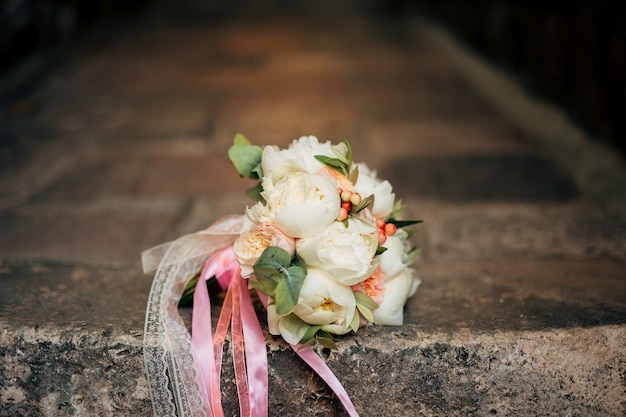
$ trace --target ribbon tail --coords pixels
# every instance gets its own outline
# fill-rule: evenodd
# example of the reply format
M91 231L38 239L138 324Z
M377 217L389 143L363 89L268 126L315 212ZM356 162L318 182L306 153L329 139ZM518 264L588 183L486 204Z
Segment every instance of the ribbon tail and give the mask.
M211 311L210 299L207 291L195 291L194 298L194 305L192 319L192 342L194 358L197 365L198 377L201 393L204 399L205 409L208 416L214 417L211 407L210 375L214 372L215 364L213 352L214 349L212 340Z
M216 349L213 336L210 297L208 291L199 289L203 287L199 284L194 294L194 302L192 318L192 343L195 361L197 365L200 390L205 403L205 412L212 417L223 417L223 410L221 404L220 382L221 354L219 358L219 369L215 353ZM215 254L207 260L201 274L199 283L206 283L209 278L216 275L232 275L232 269L236 263L231 248L227 247ZM227 307L221 311L227 315L226 321L230 320L230 308ZM220 332L226 333L227 329L220 328ZM223 342L219 346L220 352ZM230 277L225 279L230 281Z
M223 417L224 415L221 399L221 391L220 384L222 363L223 347L230 323L232 315L233 293L232 287L228 287L213 339L214 349L213 353L215 366L214 371L210 376L211 405L214 411L214 417Z
M318 355L309 347L302 349L298 349L298 346L292 345L293 349L326 383L335 393L348 413L350 417L358 417L358 414L345 389L332 371L319 355Z
M240 278L239 268L234 279L240 279L241 283L241 300L240 304L244 338L245 344L248 379L249 399L252 416L257 417L268 417L268 367L266 345L265 337L253 306L249 291L247 285L247 280Z
M245 363L245 352L241 314L241 308L240 304L241 298L241 281L237 279L232 282L233 292L233 310L231 334L232 334L232 353L236 384L239 398L240 413L241 417L251 417L248 386L247 373Z

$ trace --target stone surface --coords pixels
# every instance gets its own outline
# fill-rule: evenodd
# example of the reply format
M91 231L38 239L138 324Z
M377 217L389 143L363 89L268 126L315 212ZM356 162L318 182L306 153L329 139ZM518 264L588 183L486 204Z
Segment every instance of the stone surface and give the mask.
M407 217L425 219L411 240L424 250L416 266L423 283L407 305L403 327L371 327L341 338L338 351L317 350L341 380L362 416L484 416L497 415L620 416L626 413L624 377L626 366L626 187L619 187L626 171L608 150L591 145L553 110L519 95L519 91L469 62L464 51L441 31L412 16L387 16L377 2L307 8L300 4L276 12L251 1L245 10L215 2L158 2L129 22L95 29L35 84L12 89L22 95L0 96L2 134L10 138L0 173L0 416L151 415L150 397L143 369L142 348L145 309L152 278L141 273L140 254L145 249L205 227L226 214L242 213L249 202L243 191L254 184L238 177L225 155L238 131L255 143L285 145L302 134L315 134L325 140L350 139L356 160L366 162L394 185L396 193L407 205ZM270 416L342 416L346 413L330 390L280 339L266 334L270 377ZM223 382L226 415L237 415L237 398L229 354L225 355ZM192 311L184 306L180 314L189 325ZM479 78L497 81L473 84Z
M499 154L494 156L476 155L465 155L461 157L396 158L389 168L381 169L382 174L388 173L387 177L392 184L402 184L395 189L402 195L413 195L423 197L467 202L476 201L512 201L516 202L529 201L539 202L544 201L569 201L576 197L578 192L574 183L564 175L548 160L532 155L513 155ZM407 184L400 180L410 175L417 180Z

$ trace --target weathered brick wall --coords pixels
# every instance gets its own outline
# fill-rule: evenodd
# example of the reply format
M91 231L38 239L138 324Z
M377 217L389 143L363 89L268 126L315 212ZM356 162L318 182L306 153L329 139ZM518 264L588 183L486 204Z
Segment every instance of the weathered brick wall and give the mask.
M602 136L626 152L626 2L606 0L559 0L553 1L475 0L470 2L461 0L449 0L444 2L433 0L425 0L420 2L428 12L445 23L467 43L516 75L530 90L566 108L576 120L593 135Z

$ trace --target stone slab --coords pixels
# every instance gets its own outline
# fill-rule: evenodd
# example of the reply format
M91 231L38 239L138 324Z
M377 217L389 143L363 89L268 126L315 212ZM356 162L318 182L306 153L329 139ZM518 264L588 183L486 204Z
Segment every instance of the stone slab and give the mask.
M318 351L346 388L361 415L428 416L551 415L620 416L625 412L622 381L626 339L624 328L612 326L520 333L475 334L471 333L425 333L408 324L401 329L377 327L362 331L358 337L346 337L336 352ZM142 363L139 334L123 334L118 329L110 333L92 333L70 328L61 331L57 328L14 328L3 321L0 336L1 369L4 377L0 383L0 416L134 415L147 416L152 412ZM346 416L335 396L281 341L268 344L269 374L269 404L271 415L303 417L313 415ZM233 385L232 365L227 352L223 370L223 398L226 415L237 415L237 399Z
M426 220L416 227L415 243L424 248L423 255L424 260L520 260L610 258L622 260L626 259L626 225L623 218L606 213L589 203L579 201L565 204L537 204L504 202L451 204L435 200L411 198L403 200L407 206L406 217Z
M118 267L96 267L85 264L40 261L3 261L0 268L1 276L2 300L0 304L0 319L15 329L22 327L36 330L40 328L52 329L57 325L59 330L70 329L106 334L116 331L123 333L142 333L144 315L152 279L141 274L138 261L135 269L126 269Z
M405 321L427 332L447 332L468 331L491 333L509 331L532 331L626 324L626 284L623 261L599 259L595 260L454 261L420 262L415 266L423 281L417 293L407 304ZM76 264L34 260L30 261L3 261L0 266L2 297L0 304L0 318L11 321L15 326L23 325L27 327L79 325L91 329L116 327L130 331L142 329L146 301L152 278L141 273L138 261L134 269L107 268Z
M607 261L491 262L424 263L419 269L425 282L408 305L404 327L371 327L340 339L338 352L318 351L337 374L363 415L378 415L388 412L398 416L427 415L432 416L533 415L619 415L624 410L622 377L625 367L626 318L623 262ZM109 269L45 262L5 262L1 265L0 346L3 379L0 388L3 401L0 415L107 415L113 413L150 415L151 411L141 355L141 344L145 304L152 277L142 275L138 269ZM290 351L284 341L266 334L270 368L270 408L276 416L344 415L340 405L326 386ZM224 365L224 400L227 413L236 414L237 405L229 354ZM179 313L190 324L191 309L183 307Z
M407 302L405 321L416 324L423 331L453 333L468 331L492 333L506 331L523 333L532 331L554 329L586 328L605 325L626 325L626 261L605 258L592 260L542 260L538 259L486 261L482 260L462 261L425 261L417 264L417 270L423 281L415 296Z
M473 155L468 152L461 156L429 157L399 157L394 159L392 163L379 170L393 184L400 195L415 196L426 199L438 199L467 202L480 201L547 202L566 202L575 199L579 194L576 184L549 159L533 154L519 154Z
M158 212L159 203L155 201L155 210L137 209L134 204L105 205L72 205L64 206L42 205L3 213L0 219L0 254L4 258L63 260L67 262L88 263L107 265L134 265L139 262L141 251L176 237L176 225L179 218L179 212L170 210L170 204L166 204L165 211ZM180 207L180 202L173 205Z

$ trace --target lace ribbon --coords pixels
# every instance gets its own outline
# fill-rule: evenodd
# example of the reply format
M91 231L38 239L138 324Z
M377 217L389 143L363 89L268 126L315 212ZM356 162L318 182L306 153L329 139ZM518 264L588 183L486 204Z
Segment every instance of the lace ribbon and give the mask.
M192 349L191 337L178 312L178 304L185 287L189 280L195 276L209 257L219 250L232 244L239 234L242 222L242 216L229 216L220 220L205 230L150 249L141 254L145 273L156 270L148 300L144 333L144 360L148 382L152 399L154 417L169 416L189 417L212 416L205 410L211 410L202 394L201 386L203 380L199 377Z
M241 277L239 266L232 250L232 244L239 234L243 216L227 216L205 230L153 248L141 254L145 273L157 269L148 300L144 337L144 360L152 400L154 416L205 417L223 417L220 382L223 347L230 324L231 330L231 343L241 417L268 417L268 371L265 339L251 300L246 280ZM212 327L210 297L207 291L195 291L192 321L192 336L187 330L178 312L178 303L186 285L202 269L197 288L214 275L226 295L214 334ZM310 348L300 349L296 346L292 346L297 353L334 391L351 417L359 417L344 388L323 360ZM266 298L259 294L262 302L266 303Z

